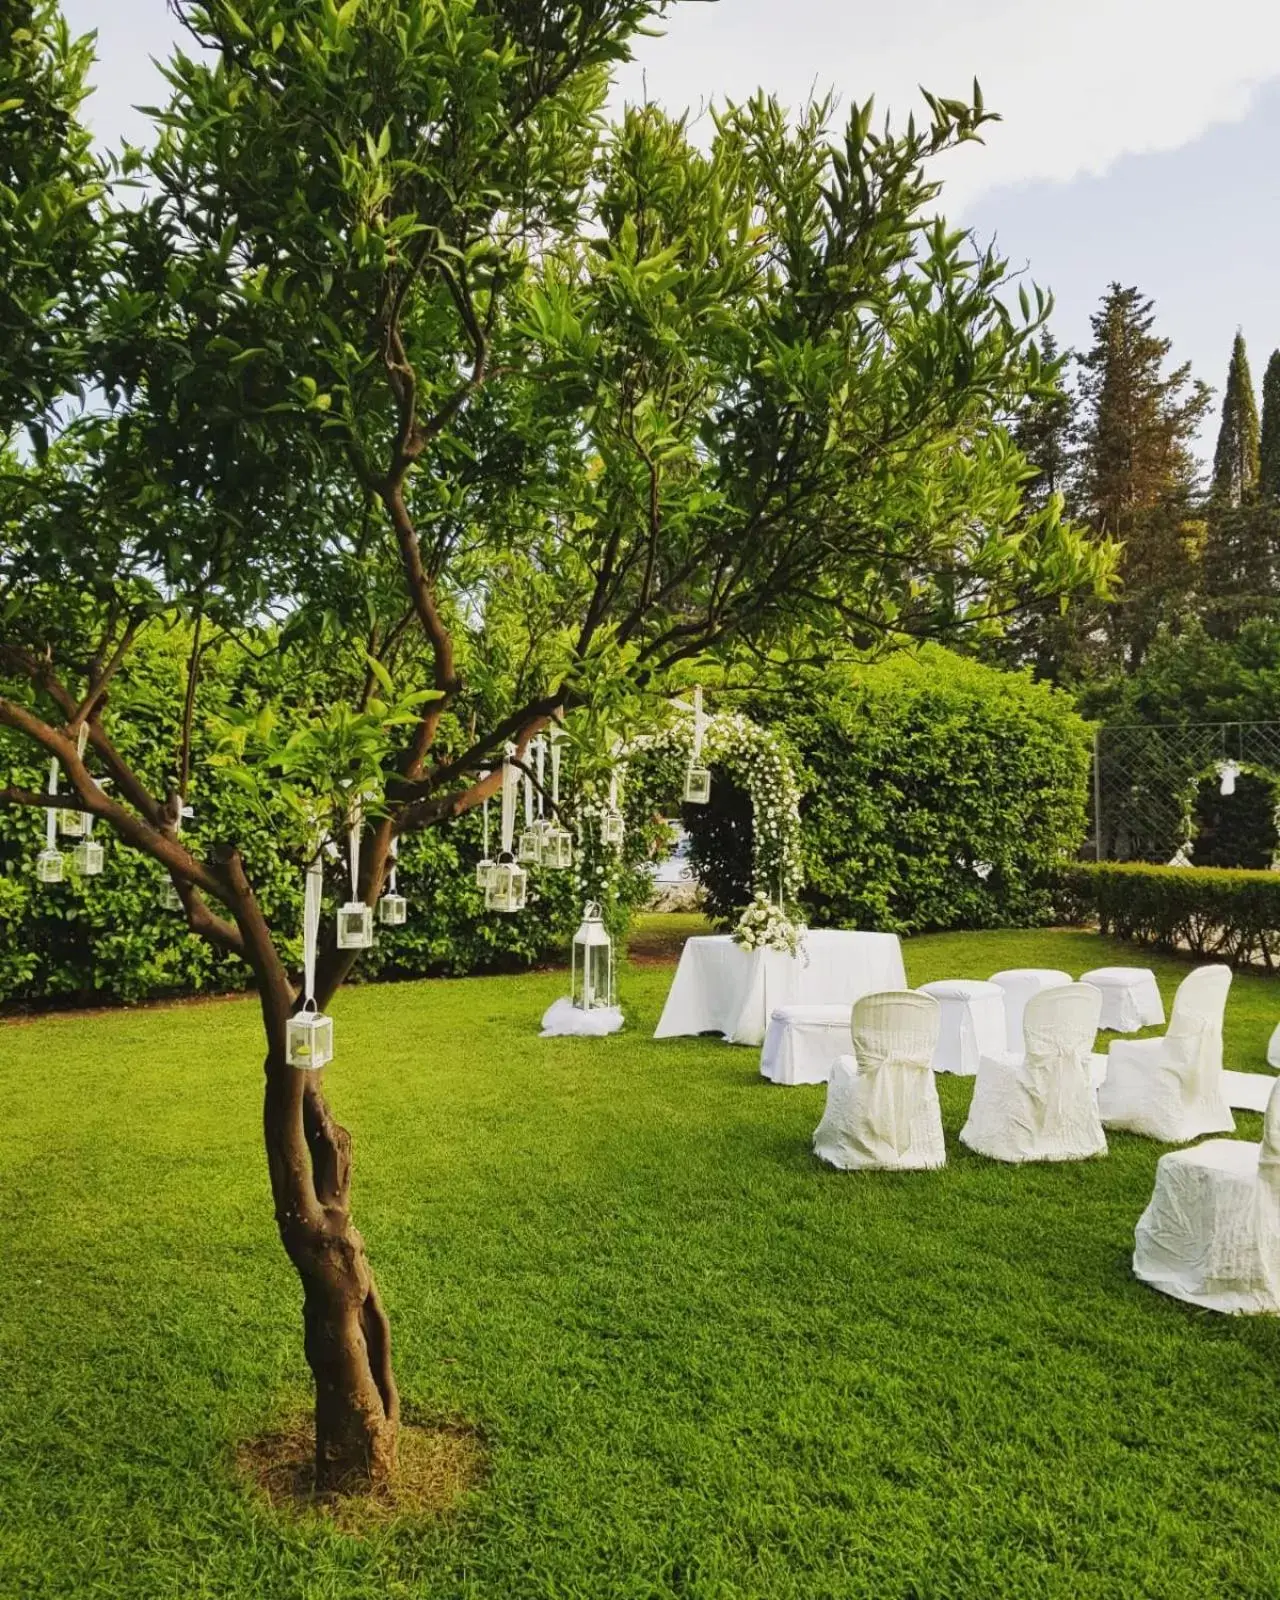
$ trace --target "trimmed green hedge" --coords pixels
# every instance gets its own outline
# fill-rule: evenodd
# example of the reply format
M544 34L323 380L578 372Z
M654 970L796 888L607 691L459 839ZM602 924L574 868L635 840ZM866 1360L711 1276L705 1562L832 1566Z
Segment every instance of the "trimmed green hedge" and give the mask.
M1085 831L1091 736L1067 695L1021 674L1007 674L932 645L852 673L829 673L800 680L783 695L753 697L746 709L755 720L769 724L789 744L801 778L804 883L800 901L811 924L909 932L1037 924L1050 920L1059 869L1077 852ZM751 815L742 795L719 776L708 808L686 808L693 857L714 916L726 920L748 897Z
M1274 971L1280 954L1280 873L1238 869L1180 868L1134 863L1078 864L1064 870L1059 903L1063 919L1082 922L1096 919L1102 931L1140 944L1222 960L1237 965L1262 965Z

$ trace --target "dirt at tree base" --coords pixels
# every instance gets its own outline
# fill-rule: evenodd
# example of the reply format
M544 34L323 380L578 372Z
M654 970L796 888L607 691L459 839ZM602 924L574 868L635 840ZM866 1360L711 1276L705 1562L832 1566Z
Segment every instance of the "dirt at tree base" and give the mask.
M399 1521L440 1520L454 1511L466 1493L483 1481L486 1464L484 1445L478 1431L462 1423L402 1420L398 1448L399 1468L394 1482L370 1492L317 1494L314 1485L315 1423L310 1415L298 1414L278 1429L243 1441L235 1451L236 1475L282 1519L294 1522L324 1521L343 1532L357 1537Z

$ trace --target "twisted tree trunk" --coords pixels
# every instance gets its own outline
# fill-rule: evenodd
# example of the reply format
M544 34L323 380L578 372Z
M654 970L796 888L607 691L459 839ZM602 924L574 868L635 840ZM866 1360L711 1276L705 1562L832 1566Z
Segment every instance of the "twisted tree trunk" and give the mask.
M289 1066L286 1051L287 1023L294 1006L294 993L277 959L264 961L259 971L260 996L268 1035L268 1052L265 1065L264 1136L278 1230L285 1249L303 1284L304 1351L315 1381L316 1487L321 1491L370 1489L387 1482L396 1470L400 1406L391 1360L390 1326L359 1234L350 1215L351 1142L349 1133L336 1122L324 1098L320 1073Z

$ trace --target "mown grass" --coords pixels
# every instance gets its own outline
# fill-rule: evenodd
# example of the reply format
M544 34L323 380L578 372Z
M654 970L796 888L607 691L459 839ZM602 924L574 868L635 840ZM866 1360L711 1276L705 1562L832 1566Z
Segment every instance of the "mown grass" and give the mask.
M488 1476L448 1524L390 1526L361 1541L321 1524L285 1525L238 1485L235 1444L293 1410L306 1393L295 1283L274 1237L260 1147L256 1018L252 1000L1 1025L0 1597L236 1600L523 1600L818 1600L822 1597L1272 1596L1280 1592L1279 1325L1199 1314L1132 1281L1128 1256L1161 1147L1117 1136L1105 1162L1012 1170L972 1157L955 1143L971 1088L943 1081L950 1166L937 1175L846 1175L820 1168L808 1150L824 1091L765 1086L753 1053L706 1040L651 1040L671 968L642 964L625 975L629 1030L608 1041L538 1040L538 1015L564 985L557 974L352 989L340 997L331 1096L356 1137L357 1211L394 1318L401 1386L420 1414L476 1423L488 1444ZM1079 970L1133 954L1085 933L1030 933L924 937L906 948L912 982L1033 963ZM1258 1066L1280 1007L1280 981L1240 977L1228 1009L1228 1065ZM1167 998L1185 968L1156 962Z

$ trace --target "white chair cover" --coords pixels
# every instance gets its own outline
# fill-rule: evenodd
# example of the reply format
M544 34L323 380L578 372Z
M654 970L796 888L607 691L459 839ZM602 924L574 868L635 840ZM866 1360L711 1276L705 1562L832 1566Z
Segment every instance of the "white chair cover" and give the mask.
M891 991L864 997L854 1004L852 1022L854 1054L839 1057L832 1070L824 1116L814 1135L814 1151L821 1159L841 1169L919 1169L945 1166L945 1148L939 1102L931 1064L939 1029L939 1006L932 997L908 991Z
M1224 964L1197 968L1179 985L1168 1030L1162 1038L1113 1041L1108 1052L1106 1078L1099 1091L1099 1107L1105 1127L1135 1132L1170 1143L1184 1143L1208 1133L1234 1131L1235 1124L1225 1090L1222 1065L1223 1017L1232 974Z
M1280 1083L1279 1079L1268 1100L1261 1144L1219 1139L1163 1155L1157 1164L1154 1194L1135 1229L1134 1275L1166 1294L1207 1309L1234 1314L1280 1313Z
M1091 970L1081 975L1080 982L1092 984L1100 990L1103 998L1100 1025L1102 1029L1124 1033L1136 1032L1145 1027L1163 1025L1165 1021L1163 1001L1152 969L1127 966L1110 966Z
M778 1008L773 1012L761 1055L760 1072L767 1080L786 1085L827 1083L835 1060L851 1050L851 1007L847 1005L797 1005Z
M961 1141L980 1154L1006 1162L1079 1160L1106 1153L1107 1148L1093 1087L1091 1054L1101 1007L1100 991L1089 984L1069 984L1040 991L1028 1001L1024 1016L1024 1050L1020 1053L1005 1052L983 1056Z
M1067 985L1073 981L1069 973L1056 969L1023 968L1003 970L992 975L990 981L1000 986L1005 994L1006 1034L1005 1049L1020 1055L1023 1045L1023 1015L1026 1005L1033 995L1046 988Z
M967 1076L976 1075L981 1055L1002 1050L1005 1042L1005 992L999 985L971 980L944 980L920 985L919 992L930 995L939 1002L941 1009L940 1034L933 1060L934 1071Z
M1277 1025L1270 1038L1267 1051L1267 1064L1275 1070L1280 1071L1280 1025Z

